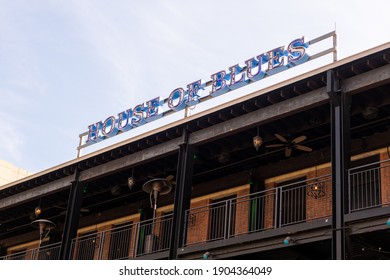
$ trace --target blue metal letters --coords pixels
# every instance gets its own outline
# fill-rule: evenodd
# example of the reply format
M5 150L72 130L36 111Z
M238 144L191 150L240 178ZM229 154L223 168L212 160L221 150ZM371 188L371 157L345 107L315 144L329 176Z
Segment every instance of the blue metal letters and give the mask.
M243 66L236 64L228 68L228 71L223 70L211 75L211 81L207 84L211 85L210 96L216 97L229 91L237 89L250 83L255 82L274 74L308 61L310 57L307 51L309 45L305 42L303 37L294 40L286 46L282 46L274 49L246 60ZM201 79L187 85L187 90L180 87L172 91L166 100L162 100L158 97L119 113L115 116L110 116L104 121L100 121L88 126L88 134L85 145L90 145L101 141L116 135L120 132L124 132L157 119L163 117L162 106L167 105L168 109L166 111L172 110L176 112L195 105L201 101L202 97L198 94L200 90L205 90L206 82Z

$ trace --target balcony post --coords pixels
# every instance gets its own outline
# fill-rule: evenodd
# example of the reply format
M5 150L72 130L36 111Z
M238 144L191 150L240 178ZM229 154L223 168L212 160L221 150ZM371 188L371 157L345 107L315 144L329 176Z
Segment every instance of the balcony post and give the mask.
M59 259L64 260L71 259L70 254L71 247L72 243L72 240L76 237L79 220L80 211L82 200L82 196L83 184L79 180L79 170L80 169L76 168L73 181L70 187L70 191L68 203L65 220L61 245L60 250Z
M344 217L346 213L346 205L348 205L348 171L350 164L350 126L349 107L350 101L349 97L341 92L339 82L334 76L333 70L328 70L327 75L327 92L331 100L331 154L332 176L332 259L342 260L347 258L346 253L346 231Z
M176 177L177 181L174 200L174 206L171 237L170 243L169 259L177 259L178 255L177 251L185 243L184 231L186 210L188 210L190 206L191 191L192 185L193 161L193 147L188 142L189 135L187 129L184 127L183 134L183 141L180 145L178 158L177 175Z

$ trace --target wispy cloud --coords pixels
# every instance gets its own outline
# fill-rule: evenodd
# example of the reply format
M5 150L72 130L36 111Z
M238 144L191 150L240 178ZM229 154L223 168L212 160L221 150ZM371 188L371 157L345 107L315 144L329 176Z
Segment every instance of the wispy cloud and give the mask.
M137 85L135 80L130 78L136 75L138 70L134 65L139 63L139 50L136 46L137 44L136 40L132 40L131 34L136 32L137 27L121 21L124 17L123 10L110 9L111 3L99 3L102 5L94 5L95 2L79 1L69 1L67 4L67 11L74 22L78 27L76 31L80 33L79 37L84 39L88 44L93 55L95 55L100 64L100 67L104 68L108 75L107 80L117 80L117 88L112 89L117 91L112 98L119 104L126 100L131 99L129 93L136 92Z

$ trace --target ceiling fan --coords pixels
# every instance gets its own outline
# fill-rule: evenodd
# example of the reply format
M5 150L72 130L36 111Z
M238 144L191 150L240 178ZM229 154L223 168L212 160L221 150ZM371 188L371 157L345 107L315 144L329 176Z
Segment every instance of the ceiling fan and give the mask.
M298 144L300 143L307 139L307 137L303 135L296 138L290 141L278 134L274 134L276 138L277 138L283 143L277 144L273 144L265 146L268 148L273 148L284 147L285 149L285 155L286 157L290 157L292 152L292 149L296 149L307 152L311 152L312 148Z
M63 215L67 213L67 208L62 206L57 205L53 207L57 208L62 210L64 210L60 212L60 215ZM80 213L89 213L90 211L89 209L85 208L80 208Z

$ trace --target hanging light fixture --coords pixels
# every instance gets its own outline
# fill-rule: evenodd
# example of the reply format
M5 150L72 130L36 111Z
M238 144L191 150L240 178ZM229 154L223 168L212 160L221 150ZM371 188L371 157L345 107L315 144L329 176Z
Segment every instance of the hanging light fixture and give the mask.
M309 185L309 189L307 193L307 195L316 199L325 196L325 191L324 193L325 186L325 182L323 181L319 181L317 178L317 165L315 168L315 179L313 183Z
M259 127L257 127L257 134L254 138L253 136L253 144L256 150L257 152L259 148L262 145L263 141L263 140L259 135Z
M131 191L132 189L133 188L135 184L134 173L134 168L132 169L132 173L131 177L128 178L128 186Z
M42 212L42 208L41 210L40 206L36 206L38 207L35 207L34 213L36 217L37 218Z

